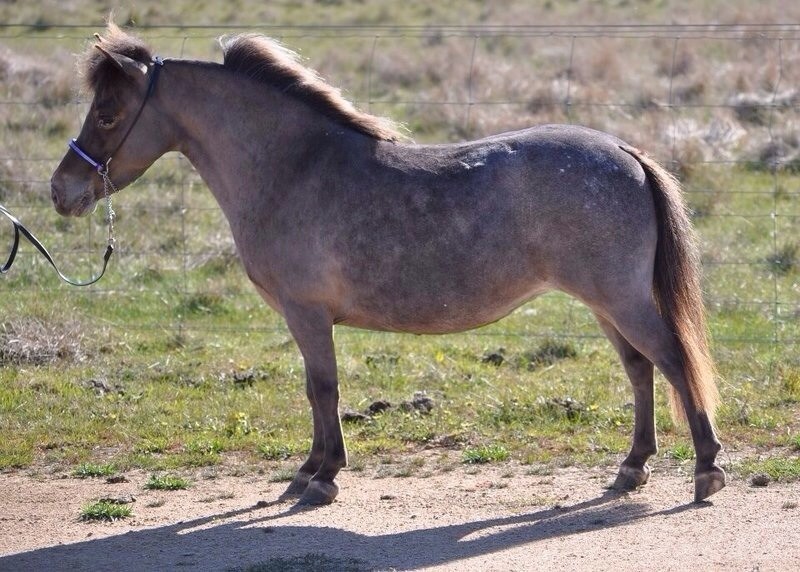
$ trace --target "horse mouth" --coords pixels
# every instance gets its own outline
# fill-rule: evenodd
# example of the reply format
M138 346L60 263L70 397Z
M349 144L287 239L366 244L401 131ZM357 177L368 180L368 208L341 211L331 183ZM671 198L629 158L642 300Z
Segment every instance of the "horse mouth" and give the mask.
M84 217L94 212L97 206L97 201L91 192L84 192L79 199L71 204L65 204L61 201L56 199L54 194L53 204L56 211L60 216L75 217Z

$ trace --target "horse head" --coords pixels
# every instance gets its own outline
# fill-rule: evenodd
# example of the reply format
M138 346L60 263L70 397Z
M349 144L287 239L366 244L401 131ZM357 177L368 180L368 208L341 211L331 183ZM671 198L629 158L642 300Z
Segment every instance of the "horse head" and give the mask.
M153 59L148 48L140 41L125 34L111 23L105 37L96 36L98 42L90 48L81 65L85 88L93 94L91 105L78 137L70 142L68 150L51 178L51 197L58 213L67 216L81 216L91 211L95 203L107 193L123 188L141 176L153 162L169 148L163 125L159 122L159 107L156 95L158 74L163 63L159 58Z

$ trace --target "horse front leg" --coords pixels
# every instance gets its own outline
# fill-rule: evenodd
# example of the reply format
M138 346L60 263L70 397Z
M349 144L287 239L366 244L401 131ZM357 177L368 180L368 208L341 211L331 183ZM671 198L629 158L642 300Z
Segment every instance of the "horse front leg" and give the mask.
M284 495L295 496L299 496L304 493L311 479L321 466L324 454L324 431L321 417L315 401L311 381L308 375L306 375L306 394L312 409L313 427L313 437L311 449L308 459L301 465L292 481L284 493Z
M338 492L338 487L334 481L337 474L348 463L339 415L338 404L339 398L337 368L332 333L332 321L324 308L289 305L283 305L287 324L300 350L305 362L308 398L311 404L314 424L314 435L310 457L300 468L287 493L303 488L300 504L328 504L334 500Z

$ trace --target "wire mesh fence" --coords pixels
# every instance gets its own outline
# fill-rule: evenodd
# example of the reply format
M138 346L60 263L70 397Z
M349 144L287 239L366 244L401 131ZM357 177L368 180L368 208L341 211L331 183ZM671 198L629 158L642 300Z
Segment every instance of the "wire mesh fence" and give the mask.
M146 27L135 30L163 57L221 60L215 38L224 33L260 32L275 37L302 54L313 68L363 109L404 122L416 142L458 141L542 123L578 123L613 133L656 156L682 178L702 242L706 297L717 347L761 344L791 352L800 337L797 322L800 305L798 224L800 216L800 138L797 134L800 67L800 25L686 26L592 26L370 26ZM42 306L76 315L89 322L125 328L191 331L203 336L221 332L284 332L279 320L268 312L237 267L235 251L225 220L198 176L183 157L169 153L117 199L119 249L110 277L87 291L60 286L30 248L24 250L14 274L0 281L5 315L43 311ZM89 101L79 94L73 61L97 30L88 26L46 27L0 26L0 200L41 236L70 273L87 275L98 268L105 234L102 211L84 220L58 219L49 202L49 177L65 151L67 138L77 135ZM601 336L589 312L563 295L549 296L544 312L535 305L522 309L522 318L474 332L478 336Z

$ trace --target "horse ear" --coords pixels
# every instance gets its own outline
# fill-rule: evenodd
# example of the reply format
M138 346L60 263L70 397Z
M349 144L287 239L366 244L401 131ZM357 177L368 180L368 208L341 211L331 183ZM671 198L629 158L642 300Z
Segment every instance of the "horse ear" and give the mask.
M103 54L121 70L134 79L139 79L143 76L146 76L148 69L146 65L133 59L121 54L110 52L105 49L99 44L95 44L95 48L99 50Z

